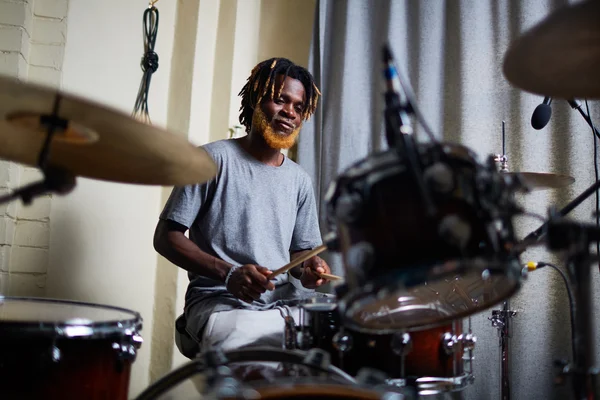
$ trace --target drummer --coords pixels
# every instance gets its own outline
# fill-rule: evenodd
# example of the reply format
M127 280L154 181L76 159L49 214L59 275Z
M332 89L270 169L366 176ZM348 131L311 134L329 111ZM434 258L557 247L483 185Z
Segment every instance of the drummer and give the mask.
M201 351L217 347L227 350L256 345L270 345L281 347L284 328L280 307L293 305L316 294L314 289L326 283L319 274L331 272L325 260L315 256L286 273L269 280L270 272L322 244L312 183L307 173L280 151L294 145L302 125L315 111L320 93L309 71L285 58L273 58L257 64L239 94L241 99L239 120L248 134L242 138L216 141L203 146L218 166L217 176L205 183L174 188L157 224L154 239L155 250L176 265L188 271L190 282L186 293L184 313L177 321L178 347L183 354L191 358ZM189 229L189 240L185 234Z

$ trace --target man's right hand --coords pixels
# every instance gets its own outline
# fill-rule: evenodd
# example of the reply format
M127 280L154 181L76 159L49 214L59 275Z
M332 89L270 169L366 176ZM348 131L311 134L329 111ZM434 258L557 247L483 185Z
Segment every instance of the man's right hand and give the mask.
M246 264L234 270L228 281L227 290L240 300L250 303L260 298L261 294L268 290L274 290L274 284L267 278L272 272L268 269L264 267L251 264Z

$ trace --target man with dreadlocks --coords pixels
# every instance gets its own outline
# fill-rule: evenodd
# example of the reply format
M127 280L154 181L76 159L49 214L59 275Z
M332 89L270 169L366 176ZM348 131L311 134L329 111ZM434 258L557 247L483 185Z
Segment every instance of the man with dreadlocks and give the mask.
M241 92L240 123L245 126L247 135L243 138L217 141L204 146L218 166L217 175L207 183L174 188L160 218L155 233L154 246L159 253L188 272L190 283L187 290L184 314L177 321L180 340L190 337L204 350L218 346L226 350L252 345L270 345L281 347L286 312L297 313L297 307L290 307L304 299L318 295L314 289L326 282L319 274L330 272L328 265L320 258L315 256L289 272L269 280L271 272L322 243L311 179L298 165L282 154L280 150L290 148L295 142L303 121L314 113L320 94L309 71L283 58L273 58L260 63L254 68ZM180 350L189 357L197 355L186 350L178 343ZM190 230L189 239L183 234Z

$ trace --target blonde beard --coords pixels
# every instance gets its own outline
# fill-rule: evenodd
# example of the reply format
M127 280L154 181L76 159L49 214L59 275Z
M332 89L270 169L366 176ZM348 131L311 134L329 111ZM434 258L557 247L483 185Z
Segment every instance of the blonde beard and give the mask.
M253 115L252 124L255 130L261 133L267 144L270 147L277 150L288 149L293 146L299 134L301 124L289 134L281 134L274 131L267 120L265 115L260 108L256 108Z

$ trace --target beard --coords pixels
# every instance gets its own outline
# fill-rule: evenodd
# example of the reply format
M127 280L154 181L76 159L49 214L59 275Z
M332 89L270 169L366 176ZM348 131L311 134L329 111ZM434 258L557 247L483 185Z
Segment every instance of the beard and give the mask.
M266 116L258 106L253 113L252 124L253 128L257 131L261 133L267 144L270 147L277 150L288 149L293 146L299 134L301 124L295 128L291 133L281 133L275 131L267 120Z

